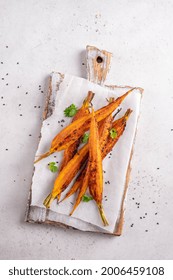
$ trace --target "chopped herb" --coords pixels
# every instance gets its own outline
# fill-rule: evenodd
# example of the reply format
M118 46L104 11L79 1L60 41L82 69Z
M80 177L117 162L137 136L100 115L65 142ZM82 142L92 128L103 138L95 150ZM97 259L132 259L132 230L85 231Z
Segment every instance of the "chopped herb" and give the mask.
M117 132L113 127L110 131L110 136L113 140L114 139L117 137Z
M77 112L77 107L73 104L72 104L64 110L64 115L67 117L73 117Z
M81 142L83 143L87 143L89 138L89 134L87 133L85 133L82 138Z
M56 166L56 162L51 162L47 165L49 166L49 170L54 173L58 171L58 167Z
M88 201L93 200L93 197L92 196L85 195L82 197L82 201L85 202L90 202Z

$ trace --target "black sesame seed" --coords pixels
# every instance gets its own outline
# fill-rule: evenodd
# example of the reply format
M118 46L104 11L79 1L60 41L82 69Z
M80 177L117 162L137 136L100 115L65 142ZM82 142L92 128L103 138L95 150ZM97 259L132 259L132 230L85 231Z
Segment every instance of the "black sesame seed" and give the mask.
M3 62L0 63L3 64Z
M159 225L158 221L156 224Z
M8 73L6 73L6 76L8 76Z
M1 96L1 99L3 99L3 96Z
M22 116L22 114L19 115Z
M156 211L155 215L159 214L157 213Z
M131 224L131 227L135 226L133 225L135 224Z
M8 148L4 149L7 151L8 151Z
M53 157L56 158L56 156Z
M41 91L41 93L44 93L44 91Z
M4 78L1 79L4 80Z
M19 64L19 62L16 63Z
M148 232L148 230L145 230L145 232Z
M5 85L8 86L8 83Z
M28 94L28 92L25 93Z
M32 136L30 133L29 136Z

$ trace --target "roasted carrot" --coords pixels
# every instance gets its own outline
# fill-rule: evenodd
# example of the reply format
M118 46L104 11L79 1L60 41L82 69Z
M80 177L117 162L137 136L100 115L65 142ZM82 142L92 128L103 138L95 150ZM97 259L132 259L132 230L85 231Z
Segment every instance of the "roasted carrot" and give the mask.
M70 211L70 216L71 216L77 207L80 203L82 199L82 198L86 191L88 187L88 182L90 174L89 164L88 163L86 170L84 178L82 183L79 189L79 190L76 201L75 200L75 204L71 212Z
M119 119L114 121L112 125L112 128L116 130L117 135L114 139L109 136L106 144L102 151L102 158L104 159L107 155L113 148L118 141L119 139L122 135L125 129L127 121L129 117L132 112L131 108L130 110L129 108L124 115L124 116Z
M99 134L100 144L101 150L103 146L104 147L106 141L109 134L109 131L112 126L112 123L113 119L112 115L110 115L99 123ZM80 176L82 180L79 180L77 177L76 181L67 193L64 198L61 202L72 195L72 194L76 192L78 188L82 185L83 178L85 177L86 172L86 168L83 169L83 170L78 177ZM87 164L86 163L85 167L87 166ZM59 197L58 198L59 200Z
M63 150L67 148L83 135L86 130L88 130L89 126L90 126L91 116L89 115L90 116L85 116L80 118L73 122L65 128L59 133L55 136L51 144L50 150L44 154L39 157L35 162L35 163L48 156L56 151L58 151ZM133 88L128 91L124 94L112 102L98 110L97 110L95 114L97 122L99 122L104 119L112 113L121 103L127 96L130 93L135 89Z
M66 149L65 149L61 165L60 170L61 171L73 157L75 154L78 148L81 139L80 138L78 139ZM80 118L84 116L90 115L89 106L94 96L94 93L91 91L89 91L87 96L84 101L82 106L77 112L72 121L73 122Z
M87 144L79 150L75 155L68 163L59 174L54 183L54 186L52 191L45 200L43 204L48 208L49 208L51 203L61 192L65 190L68 185L78 172L86 160L88 156L88 144Z
M90 193L95 201L99 210L101 218L103 222L104 226L108 225L108 222L105 215L102 204L103 184L103 178L102 161L100 145L99 139L98 128L98 124L95 117L94 108L92 111L92 116L90 129L89 148L89 173L90 175L88 180L88 184L90 192Z
M125 129L127 120L132 112L132 110L128 109L123 117L113 122L112 127L113 128L115 129L117 133L117 137L113 139L109 136L105 145L106 146L102 146L101 150L102 154L102 160L106 157L108 153L112 150L115 145L116 144L123 133ZM71 188L67 193L66 195L61 202L65 200L65 199L69 197L77 191L81 185L84 177L85 176L86 168L84 168L80 173L77 178L75 182ZM104 141L103 142L104 144Z

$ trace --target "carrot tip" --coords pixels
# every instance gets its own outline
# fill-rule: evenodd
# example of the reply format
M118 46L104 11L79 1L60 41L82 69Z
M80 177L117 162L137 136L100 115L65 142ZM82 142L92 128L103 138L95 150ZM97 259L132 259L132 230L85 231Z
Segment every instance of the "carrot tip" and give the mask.
M44 158L45 158L52 154L54 152L49 151L45 153L40 156L39 157L38 159L34 161L34 164L38 162Z

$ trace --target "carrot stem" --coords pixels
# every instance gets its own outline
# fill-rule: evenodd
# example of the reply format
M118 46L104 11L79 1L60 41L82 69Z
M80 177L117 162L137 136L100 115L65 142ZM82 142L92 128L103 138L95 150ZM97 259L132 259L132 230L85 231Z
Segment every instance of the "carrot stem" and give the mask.
M43 203L46 208L50 208L51 203L54 199L54 196L53 198L51 192L46 198Z
M109 224L105 215L104 210L102 205L98 205L99 212L104 225L104 226L108 226Z

